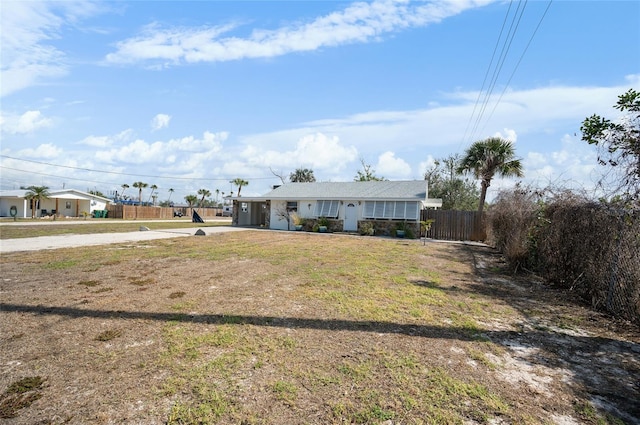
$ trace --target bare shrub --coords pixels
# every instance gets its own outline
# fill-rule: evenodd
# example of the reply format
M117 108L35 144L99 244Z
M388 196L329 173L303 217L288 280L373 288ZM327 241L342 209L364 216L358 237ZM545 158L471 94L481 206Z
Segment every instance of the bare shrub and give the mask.
M614 314L640 323L640 261L637 256L640 251L640 216L637 210L629 210L620 205L600 203L570 195L552 200L546 207L545 215L547 223L539 238L538 245L543 275L550 283L575 291L595 307L605 309Z
M525 268L539 272L548 283L575 292L594 307L640 324L640 208L613 202L594 201L570 191L553 191L548 189L543 192L517 186L512 190L501 192L488 214L490 240L503 254L513 269Z
M520 268L532 268L536 266L537 260L536 233L540 225L541 201L542 192L517 185L513 190L502 191L488 213L489 241L504 254L508 264L516 270Z

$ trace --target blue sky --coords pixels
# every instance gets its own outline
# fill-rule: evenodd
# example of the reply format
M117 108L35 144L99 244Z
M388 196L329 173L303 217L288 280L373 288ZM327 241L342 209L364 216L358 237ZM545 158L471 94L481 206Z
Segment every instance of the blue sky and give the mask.
M2 46L0 83L1 189L12 189L33 184L101 191L107 195L137 181L158 185L159 201L168 198L170 187L177 202L200 189L236 191L228 181L240 176L249 182L242 195L262 195L280 181L271 171L286 175L297 168L312 168L320 181L352 181L363 158L379 175L392 180L420 179L436 159L463 152L474 141L497 135L512 140L525 167L525 183L591 189L604 170L597 165L595 149L580 140L580 123L594 112L614 118L616 97L631 88L640 89L640 1L471 1L442 2L373 1L369 2L297 1L151 1L85 2L3 1L0 5ZM515 184L515 180L496 180L490 189L490 198L501 188Z

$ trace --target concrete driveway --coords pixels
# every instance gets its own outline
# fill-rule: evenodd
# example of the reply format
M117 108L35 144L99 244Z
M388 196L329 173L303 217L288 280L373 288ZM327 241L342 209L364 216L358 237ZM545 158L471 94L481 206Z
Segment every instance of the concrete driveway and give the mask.
M198 230L204 231L204 236L224 232L241 231L252 230L245 228L240 228L228 226L214 226L216 227L169 229L136 231L132 232L68 235L46 236L29 238L9 239L0 240L0 254L4 253L24 251L31 251L88 246L93 246L117 243L137 242L147 240L194 236Z

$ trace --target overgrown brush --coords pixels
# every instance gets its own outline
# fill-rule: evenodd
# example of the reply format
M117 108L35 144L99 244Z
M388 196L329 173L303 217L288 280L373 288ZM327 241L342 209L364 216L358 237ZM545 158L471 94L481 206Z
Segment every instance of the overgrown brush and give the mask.
M595 307L636 322L640 323L640 220L640 210L627 204L595 201L568 191L553 193L549 191L541 192L517 186L512 190L502 192L488 215L488 221L492 243L504 254L507 261L515 270L526 268L540 273L550 284L576 292Z
M489 234L489 240L504 254L507 261L515 270L523 268L535 268L537 264L537 248L536 233L543 219L540 215L542 211L541 193L518 185L513 190L501 192L488 214Z

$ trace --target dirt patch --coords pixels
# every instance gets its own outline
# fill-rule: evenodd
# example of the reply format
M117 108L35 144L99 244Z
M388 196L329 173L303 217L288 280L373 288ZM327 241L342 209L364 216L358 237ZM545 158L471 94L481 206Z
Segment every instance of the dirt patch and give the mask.
M2 255L2 309L0 313L0 393L25 378L38 376L47 384L37 389L37 397L5 421L10 424L45 423L241 423L245 424L408 423L639 423L640 419L640 336L637 328L592 311L565 293L548 288L535 278L509 276L499 255L489 248L376 238L302 234L294 232L246 232L202 238L191 238L94 248Z

